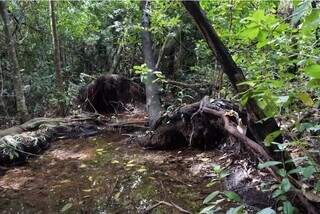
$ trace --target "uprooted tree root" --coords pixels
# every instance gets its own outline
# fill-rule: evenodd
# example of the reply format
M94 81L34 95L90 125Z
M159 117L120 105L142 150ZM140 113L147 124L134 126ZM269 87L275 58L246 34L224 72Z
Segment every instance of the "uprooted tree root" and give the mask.
M170 149L188 146L202 148L214 148L228 140L228 134L224 127L222 118L212 115L204 114L199 111L200 102L188 105L179 108L173 112L165 115L158 120L152 131L149 132L146 137L140 140L140 144L144 147L151 149ZM240 112L238 106L226 100L215 100L208 104L211 108L231 112L238 115L244 120L246 115L244 111Z
M269 152L262 144L255 141L250 138L250 133L246 133L245 126L243 122L247 124L245 112L240 112L237 106L225 100L216 100L210 101L207 96L200 102L181 107L171 114L166 115L159 119L153 130L140 141L141 145L147 148L154 149L167 149L176 148L184 146L194 146L206 148L211 147L215 147L231 138L245 146L254 156L258 160L262 162L274 160ZM319 196L307 190L308 186L296 178L289 175L288 178L292 185L291 192L294 197L295 204L301 204L304 210L312 214L318 213L316 207L319 207ZM277 182L281 182L282 178L276 173L280 170L276 166L272 166L267 169Z
M80 90L77 100L83 110L91 112L96 112L102 114L120 112L126 109L125 105L129 103L135 103L144 102L145 98L145 94L143 88L138 84L124 77L119 75L112 74L108 75L101 76Z

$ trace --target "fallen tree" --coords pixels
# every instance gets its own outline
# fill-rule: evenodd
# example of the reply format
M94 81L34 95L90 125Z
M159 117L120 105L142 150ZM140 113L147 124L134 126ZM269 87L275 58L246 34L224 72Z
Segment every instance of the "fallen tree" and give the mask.
M261 145L263 143L252 140L252 134L246 128L248 122L245 111L241 111L237 106L229 101L223 100L213 100L206 96L199 102L180 107L175 111L160 118L157 123L154 130L147 134L144 138L140 139L140 144L145 147L151 149L168 149L192 146L193 147L212 148L216 148L220 145L225 143L230 144L233 142L237 142L252 153L254 158L262 163L274 160L269 151ZM305 191L309 186L291 175L287 175L292 186L291 191L292 195L296 195L298 197L293 197L296 202L303 205L303 209L309 213L315 214L319 204L313 204L320 202L320 196L309 191ZM281 182L282 180L278 173L280 168L271 165L268 169L269 173L274 177L276 181Z

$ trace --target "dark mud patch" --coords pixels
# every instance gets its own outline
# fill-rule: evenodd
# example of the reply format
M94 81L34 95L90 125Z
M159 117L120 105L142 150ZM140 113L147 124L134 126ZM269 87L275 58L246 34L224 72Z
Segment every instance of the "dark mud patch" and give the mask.
M41 156L31 159L23 166L8 169L0 179L0 205L1 213L55 213L59 212L74 213L143 213L150 207L160 201L172 202L193 213L199 212L203 207L202 202L207 195L216 190L224 191L225 186L223 182L219 182L209 188L207 185L213 177L211 169L213 164L230 165L234 163L231 156L218 151L203 152L199 150L189 149L169 151L156 151L144 150L127 136L116 133L109 134L85 139L73 139L57 141ZM153 209L151 213L179 213L177 209L163 205ZM229 207L227 203L225 207Z
M9 169L0 179L0 203L1 213L54 213L62 211L70 213L77 213L81 212L88 213L104 212L109 213L142 213L149 207L158 201L165 201L172 202L192 212L199 211L202 201L213 189L206 187L209 179L198 175L200 171L196 172L191 170L193 165L203 161L199 160L205 157L203 153L189 150L164 152L165 151L147 151L127 140L128 138L115 133L87 139L57 141L42 155L29 161L26 165ZM178 212L172 208L164 206L159 206L151 213L173 213ZM209 158L204 159L210 168ZM197 154L200 159L196 160Z

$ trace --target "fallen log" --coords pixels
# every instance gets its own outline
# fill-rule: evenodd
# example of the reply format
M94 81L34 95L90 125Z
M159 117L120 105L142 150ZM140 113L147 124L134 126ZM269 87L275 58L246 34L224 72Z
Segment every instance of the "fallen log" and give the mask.
M49 147L52 142L60 139L75 138L87 137L99 134L103 131L112 131L119 130L127 132L146 130L148 128L144 126L145 122L144 120L129 122L131 121L110 122L107 118L97 114L83 114L79 115L63 118L35 118L19 126L0 131L0 166L25 162L28 157L36 156Z

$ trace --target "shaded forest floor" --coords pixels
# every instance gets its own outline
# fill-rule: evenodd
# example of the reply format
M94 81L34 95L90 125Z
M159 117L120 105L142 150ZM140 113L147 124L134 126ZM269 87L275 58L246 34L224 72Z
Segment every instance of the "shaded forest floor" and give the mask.
M86 139L68 140L57 141L42 155L29 161L26 165L9 169L0 179L0 206L3 213L15 213L19 212L30 213L48 213L57 212L65 209L76 212L99 212L103 211L115 213L141 213L158 200L172 202L193 212L198 211L202 201L213 189L205 186L210 180L198 174L206 175L205 169L210 167L215 153L206 154L199 151L186 150L182 151L155 151L141 150L140 146L132 144L128 138L115 133L107 133L100 136ZM160 213L171 213L173 209L163 206L156 209ZM204 171L200 172L200 165Z
M49 149L38 155L29 159L26 163L20 166L0 168L0 213L55 213L59 212L76 213L95 213L99 212L114 213L180 213L177 207L185 209L193 213L198 213L204 206L202 202L207 195L214 191L234 191L239 194L250 213L255 213L260 209L275 205L270 193L262 191L262 184L272 185L272 180L268 175L256 170L256 162L250 162L249 154L242 152L239 143L230 144L225 143L213 150L200 150L193 148L185 148L168 151L145 150L139 144L137 138L145 133L131 128L136 126L140 127L143 123L145 115L143 111L137 109L132 112L125 112L119 115L110 116L108 124L133 122L130 126L121 126L121 128L108 128L97 136L85 138L60 140L52 142ZM215 165L219 165L227 171L229 176L208 187L209 182L218 177L211 168ZM222 212L235 205L226 201L220 204L223 208ZM153 206L161 200L178 206L178 207L165 205Z

